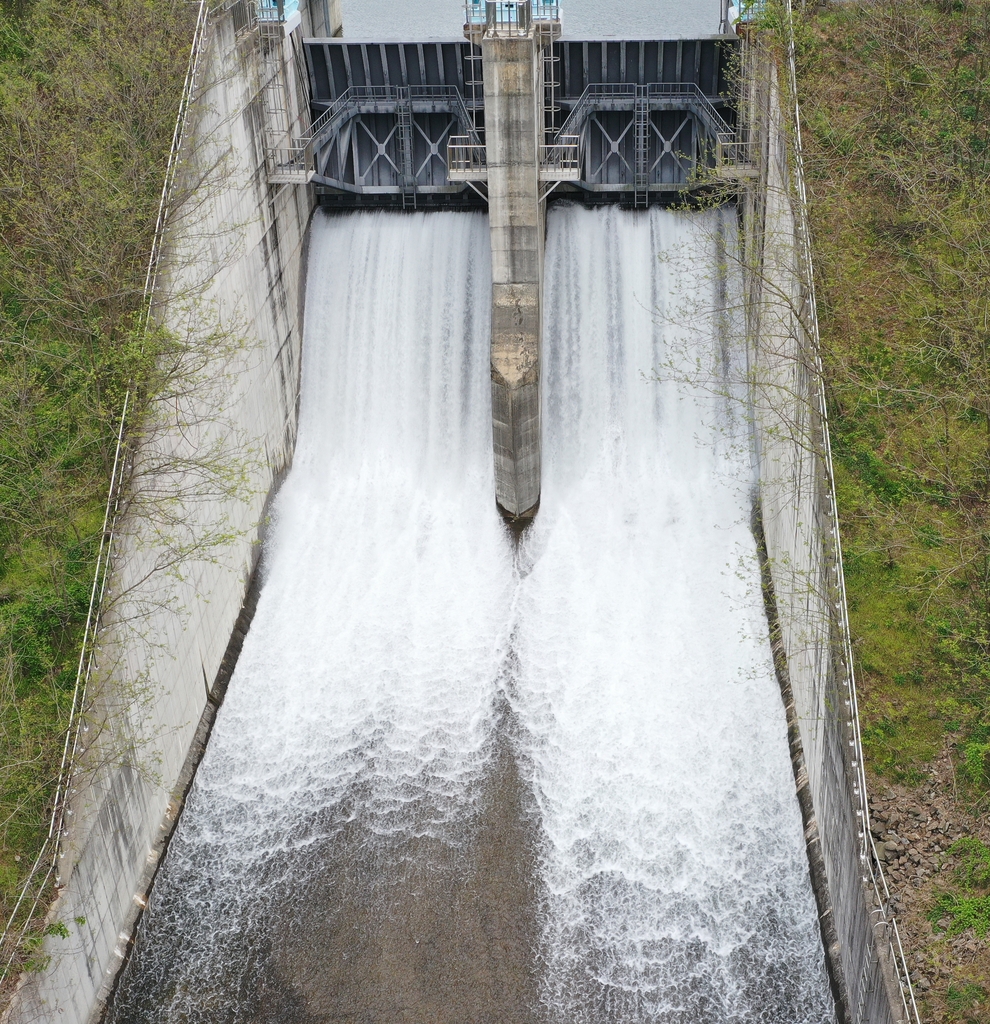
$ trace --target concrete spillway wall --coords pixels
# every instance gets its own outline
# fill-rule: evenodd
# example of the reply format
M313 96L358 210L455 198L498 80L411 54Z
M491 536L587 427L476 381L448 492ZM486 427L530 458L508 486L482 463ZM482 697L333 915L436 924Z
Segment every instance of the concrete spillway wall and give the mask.
M79 755L58 855L60 894L50 916L68 928L68 937L47 937L48 969L23 976L5 1017L12 1024L47 1021L81 1024L98 1019L121 964L225 682L224 662L258 555L259 526L267 498L291 459L295 430L301 335L302 246L313 202L306 187L269 185L264 153L263 64L243 4L233 3L209 17L203 37L155 296L157 320L171 331L183 354L147 422L130 424L136 445L127 477L95 662L80 734ZM277 41L291 57L292 40Z
M743 270L746 275L750 387L760 477L758 527L765 552L765 584L774 633L775 659L787 709L791 749L828 967L840 1024L899 1024L915 1018L894 920L886 915L887 888L872 843L858 723L819 346L793 79L779 80L774 56L755 41L744 50L745 115L750 125L756 174L743 192Z

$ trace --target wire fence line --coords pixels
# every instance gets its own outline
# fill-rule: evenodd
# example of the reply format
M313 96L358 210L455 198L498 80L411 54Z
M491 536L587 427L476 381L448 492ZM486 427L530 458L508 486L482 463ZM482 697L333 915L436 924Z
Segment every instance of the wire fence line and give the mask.
M101 610L109 581L116 529L129 460L126 430L133 394L128 388L121 409L100 538L54 799L48 831L0 935L3 960L0 970L0 987L6 984L12 972L19 971L25 938L37 919L39 909L47 913L49 886L53 879L57 892L63 882L57 866L65 853L58 847L66 834L65 821L80 744L80 726L88 688L94 668ZM210 0L193 0L197 7L193 37L166 167L143 290L142 331L150 330L154 298L178 172L210 22Z

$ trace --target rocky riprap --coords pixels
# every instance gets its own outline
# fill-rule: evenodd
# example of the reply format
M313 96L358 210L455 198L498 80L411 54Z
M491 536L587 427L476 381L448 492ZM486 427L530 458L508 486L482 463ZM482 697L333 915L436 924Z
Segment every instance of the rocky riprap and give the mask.
M874 780L870 802L870 827L890 892L890 909L895 913L924 1024L944 1024L973 1021L990 1022L990 936L978 938L971 929L955 936L946 935L950 920L929 921L929 915L939 892L954 886L954 871L961 859L949 852L956 840L971 835L990 845L990 827L985 817L972 814L958 799L952 764L948 752L932 768L930 781L919 790ZM972 993L974 985L984 989L988 998L961 1010L951 993L965 990Z

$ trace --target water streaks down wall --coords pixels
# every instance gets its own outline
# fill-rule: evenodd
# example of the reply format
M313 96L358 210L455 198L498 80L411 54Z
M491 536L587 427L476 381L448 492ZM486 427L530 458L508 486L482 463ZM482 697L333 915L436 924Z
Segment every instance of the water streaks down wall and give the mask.
M486 393L489 292L486 219L480 214L357 214L320 219L312 230L299 443L293 469L279 496L258 611L121 985L113 1021L398 1019L403 1014L436 1021L738 1021L825 1024L833 1019L761 596L749 510L754 479L746 421L735 401L682 378L698 362L726 381L739 358L711 305L739 283L723 279L717 255L733 212L694 215L560 208L551 212L548 237L547 484L543 509L518 546L492 507ZM641 375L667 363L682 379L657 385Z

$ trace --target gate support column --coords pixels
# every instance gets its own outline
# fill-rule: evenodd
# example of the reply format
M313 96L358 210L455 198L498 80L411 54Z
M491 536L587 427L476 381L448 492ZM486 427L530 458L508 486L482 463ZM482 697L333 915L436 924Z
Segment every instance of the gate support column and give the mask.
M528 3L488 3L488 20L482 40L489 209L492 258L492 312L491 367L496 500L503 513L512 518L533 517L540 499L541 459L540 342L542 325L542 283L544 240L544 213L540 198L538 161L543 129L541 50Z

